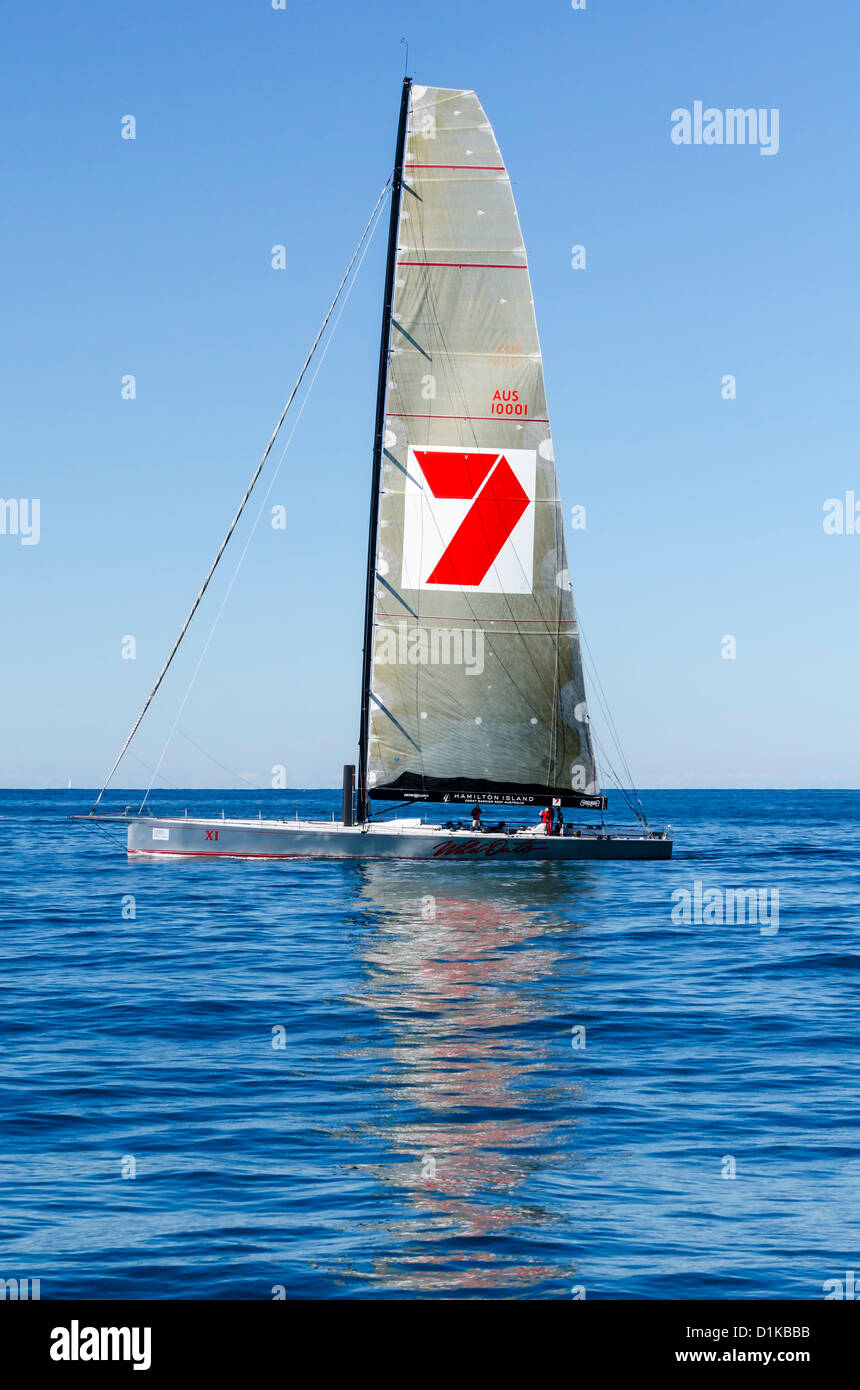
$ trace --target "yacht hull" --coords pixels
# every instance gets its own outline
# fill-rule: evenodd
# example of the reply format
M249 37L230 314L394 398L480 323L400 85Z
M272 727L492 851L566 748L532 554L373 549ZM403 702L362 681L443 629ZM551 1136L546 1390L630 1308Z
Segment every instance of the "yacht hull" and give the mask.
M587 832L550 837L538 830L513 833L487 832L477 833L415 823L373 824L348 827L332 822L294 822L156 818L144 817L128 821L128 855L165 858L303 859L308 858L440 860L445 862L499 859L507 862L561 860L663 860L671 858L673 841L661 835Z

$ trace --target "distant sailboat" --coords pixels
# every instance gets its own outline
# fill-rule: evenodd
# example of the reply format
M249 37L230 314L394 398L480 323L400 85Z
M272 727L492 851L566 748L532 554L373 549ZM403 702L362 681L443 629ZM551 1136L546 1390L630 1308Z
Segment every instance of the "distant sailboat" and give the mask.
M341 823L128 816L128 849L131 854L247 857L667 859L673 846L666 830L608 831L601 822L547 835L545 825L460 828L456 823L429 825L414 817L383 821L372 818L372 802L561 807L603 812L606 803L598 784L582 667L579 629L572 595L529 272L511 185L490 124L474 92L414 86L407 77L403 88L393 173L372 470L357 789L352 765L345 769ZM154 695L206 588L207 580L154 689ZM268 454L268 448L229 532L228 540Z

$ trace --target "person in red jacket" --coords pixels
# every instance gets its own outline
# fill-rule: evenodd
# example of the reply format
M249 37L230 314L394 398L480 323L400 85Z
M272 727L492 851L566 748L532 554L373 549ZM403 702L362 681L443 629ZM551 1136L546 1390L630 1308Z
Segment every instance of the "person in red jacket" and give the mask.
M543 823L546 835L552 835L553 831L553 824L554 812L551 806L544 809L540 814L540 818Z

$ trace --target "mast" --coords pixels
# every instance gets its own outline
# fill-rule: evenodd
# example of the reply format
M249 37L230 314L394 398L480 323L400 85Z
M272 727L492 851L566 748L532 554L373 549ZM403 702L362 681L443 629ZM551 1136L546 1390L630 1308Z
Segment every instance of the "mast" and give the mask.
M393 173L379 362L369 521L359 747L357 819L361 822L367 819L368 811L367 769L369 752L369 727L376 561L378 538L378 518L387 387L388 363L393 294L398 240L403 168L411 78L405 77L403 84Z

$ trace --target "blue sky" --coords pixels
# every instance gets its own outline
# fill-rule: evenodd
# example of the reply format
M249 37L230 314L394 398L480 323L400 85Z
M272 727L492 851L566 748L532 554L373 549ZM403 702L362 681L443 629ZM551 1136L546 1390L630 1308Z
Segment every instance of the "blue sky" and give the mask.
M41 499L40 543L0 534L4 630L0 783L7 786L99 785L180 627L390 167L406 34L416 81L478 91L512 174L531 263L562 497L587 507L587 530L567 533L574 590L584 629L636 780L643 786L860 786L860 642L856 612L860 536L824 534L825 499L858 493L857 59L860 13L850 1L726 0L721 5L547 0L527 8L507 0L417 6L254 0L120 6L95 2L83 7L20 7L5 19L0 90L3 344L0 496ZM268 786L271 766L284 764L289 786L334 785L357 740L363 570L384 234L373 245L270 500L288 507L286 530L258 529L180 725L226 766ZM670 141L671 111L694 104L780 109L780 152L764 158L756 147L678 146ZM232 571L229 563L135 747L145 763L157 756ZM179 737L163 766L176 785L227 785L226 773ZM129 760L116 783L140 787L145 772ZM587 270L570 269L570 247L585 244ZM121 377L136 375L137 399L121 400ZM119 138L123 115L136 116L137 139ZM272 245L286 246L287 269L271 269ZM135 635L137 659L121 659L122 637ZM725 373L737 377L737 399L720 395ZM721 658L724 635L736 637L736 660Z

